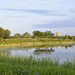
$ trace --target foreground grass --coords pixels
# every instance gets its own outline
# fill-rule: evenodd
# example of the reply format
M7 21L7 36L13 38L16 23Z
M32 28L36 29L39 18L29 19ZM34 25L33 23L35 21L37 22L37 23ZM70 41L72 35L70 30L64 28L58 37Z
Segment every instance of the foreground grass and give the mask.
M74 62L70 63L69 61L65 62L63 63L65 64L59 64L58 60L52 60L45 58L47 59L42 58L42 60L38 59L38 60L33 59L32 56L31 56L27 58L22 57L24 58L20 57L22 58L14 57L16 58L10 57L10 58L7 56L0 56L0 75L75 75L75 63Z

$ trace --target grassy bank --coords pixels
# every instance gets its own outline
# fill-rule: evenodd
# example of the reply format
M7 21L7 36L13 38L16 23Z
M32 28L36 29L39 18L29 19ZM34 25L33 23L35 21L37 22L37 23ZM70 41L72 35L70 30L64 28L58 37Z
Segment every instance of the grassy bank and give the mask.
M59 64L58 60L53 60L47 59L49 60L42 58L42 60L38 59L37 61L30 56L31 57L25 58L16 58L18 57L12 58L13 57L9 58L8 56L0 56L0 75L75 75L75 62L70 63L69 61L68 61L63 64Z
M74 44L75 42L74 40L68 40L56 39L42 38L35 39L29 38L18 38L16 39L4 39L0 40L0 47L8 47L13 46L26 45L37 45L50 44Z

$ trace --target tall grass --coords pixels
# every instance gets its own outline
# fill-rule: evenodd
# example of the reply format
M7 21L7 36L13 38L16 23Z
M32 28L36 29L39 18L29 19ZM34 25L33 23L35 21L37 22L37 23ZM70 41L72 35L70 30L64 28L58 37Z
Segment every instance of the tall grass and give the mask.
M65 64L59 64L59 61L57 60L52 60L49 58L50 59L44 58L46 59L42 58L42 60L38 59L38 60L33 59L32 56L31 56L27 58L28 57L22 57L24 58L20 57L22 58L14 57L16 58L10 57L10 58L7 56L0 56L0 75L75 75L75 62L72 62L72 63L68 61L66 62L63 63Z

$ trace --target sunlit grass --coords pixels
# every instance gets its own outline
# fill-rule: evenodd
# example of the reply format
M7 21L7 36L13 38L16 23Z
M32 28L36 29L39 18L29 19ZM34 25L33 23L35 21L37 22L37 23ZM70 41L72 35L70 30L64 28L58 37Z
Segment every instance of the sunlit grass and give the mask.
M49 44L53 45L51 44L75 44L75 41L73 40L64 40L64 41L61 39L56 39L42 38L35 39L31 38L17 38L15 39L6 39L0 40L0 47L7 47L14 46L27 45L38 45Z

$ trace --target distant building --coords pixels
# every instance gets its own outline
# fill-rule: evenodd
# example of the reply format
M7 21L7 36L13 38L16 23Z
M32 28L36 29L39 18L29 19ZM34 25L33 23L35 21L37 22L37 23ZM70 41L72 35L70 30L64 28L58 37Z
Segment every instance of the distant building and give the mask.
M60 32L56 32L56 36L61 36L61 33Z

